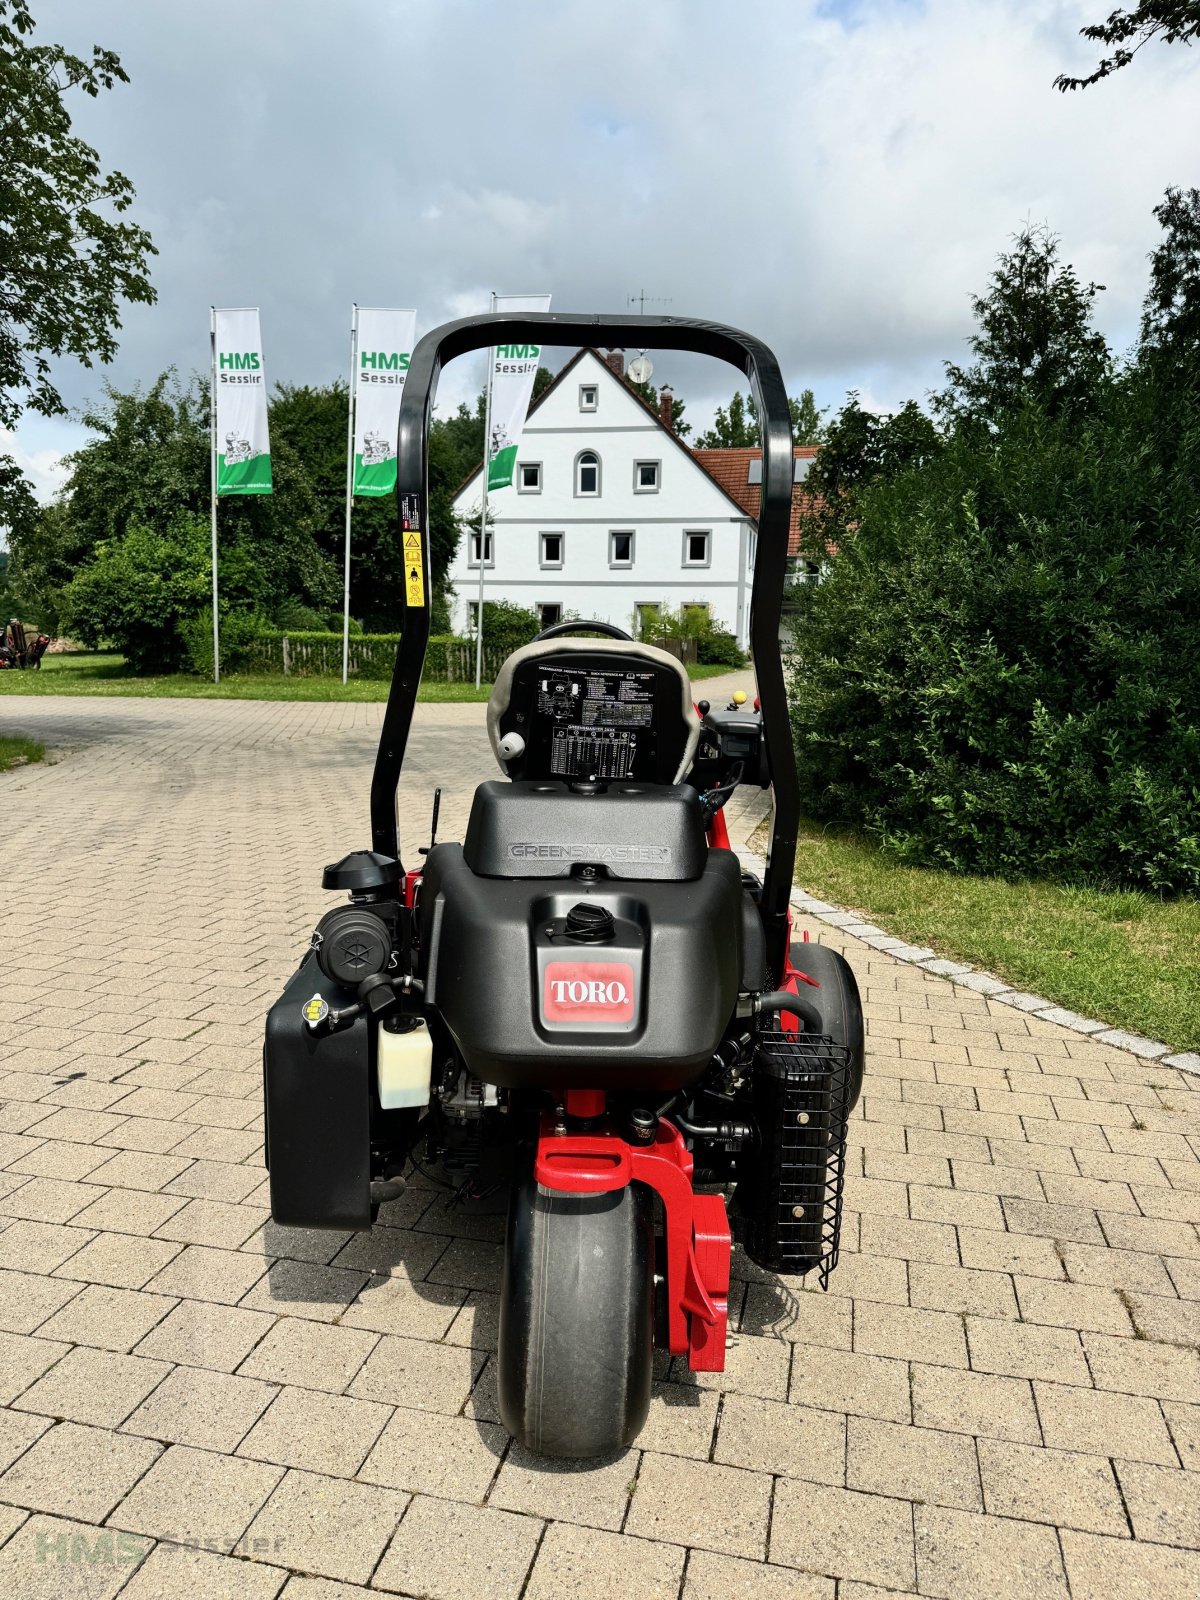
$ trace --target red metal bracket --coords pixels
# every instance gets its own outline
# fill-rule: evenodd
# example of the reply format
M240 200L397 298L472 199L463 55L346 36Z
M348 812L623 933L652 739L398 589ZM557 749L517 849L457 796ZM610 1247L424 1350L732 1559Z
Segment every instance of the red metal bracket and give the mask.
M558 1132L553 1114L543 1116L534 1169L537 1182L546 1189L572 1193L602 1193L622 1188L634 1180L651 1186L663 1200L666 1231L666 1281L669 1348L672 1354L687 1354L691 1370L724 1370L731 1241L723 1197L695 1194L692 1185L693 1160L677 1128L660 1118L654 1141L648 1145L631 1145L615 1132L603 1130L581 1134Z

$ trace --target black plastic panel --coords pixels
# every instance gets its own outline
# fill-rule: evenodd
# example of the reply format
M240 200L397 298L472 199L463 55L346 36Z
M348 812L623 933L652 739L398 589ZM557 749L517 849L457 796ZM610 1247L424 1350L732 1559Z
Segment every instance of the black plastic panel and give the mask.
M443 844L430 852L421 897L422 956L426 1002L438 1010L472 1072L484 1081L511 1087L562 1088L569 1087L675 1089L693 1082L707 1066L734 1012L743 960L743 897L738 860L730 851L710 851L700 876L691 881L627 883L501 879L475 876L458 845ZM622 941L613 957L634 969L633 1027L547 1029L542 1022L547 931L583 899L610 909ZM572 945L564 939L555 945L563 961L604 961L605 945ZM640 961L632 958L627 928L641 930Z
M613 878L632 881L660 880L679 881L700 878L708 854L698 794L688 785L660 787L613 783L600 793L573 792L566 783L494 780L478 786L473 803L464 844L466 862L473 872L488 877L565 878L582 865L594 865Z

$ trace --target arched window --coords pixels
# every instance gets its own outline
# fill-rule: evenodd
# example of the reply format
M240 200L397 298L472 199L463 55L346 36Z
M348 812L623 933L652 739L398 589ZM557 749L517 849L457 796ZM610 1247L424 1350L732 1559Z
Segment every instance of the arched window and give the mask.
M601 462L597 453L589 450L581 453L576 457L575 472L575 492L578 497L598 497L601 491Z

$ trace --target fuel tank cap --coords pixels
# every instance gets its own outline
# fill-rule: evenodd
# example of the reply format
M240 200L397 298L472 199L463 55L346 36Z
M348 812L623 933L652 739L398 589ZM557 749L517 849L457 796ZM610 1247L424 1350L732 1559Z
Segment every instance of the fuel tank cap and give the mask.
M564 931L567 938L580 943L603 943L613 939L615 932L615 923L612 913L605 907L592 902L585 901L578 903L568 911Z

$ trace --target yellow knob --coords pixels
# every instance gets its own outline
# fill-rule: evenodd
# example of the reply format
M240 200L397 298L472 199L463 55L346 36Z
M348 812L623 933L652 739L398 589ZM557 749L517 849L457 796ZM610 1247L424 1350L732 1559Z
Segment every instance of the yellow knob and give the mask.
M747 701L747 695L745 691L738 690L734 692L732 698L734 704L740 707Z

